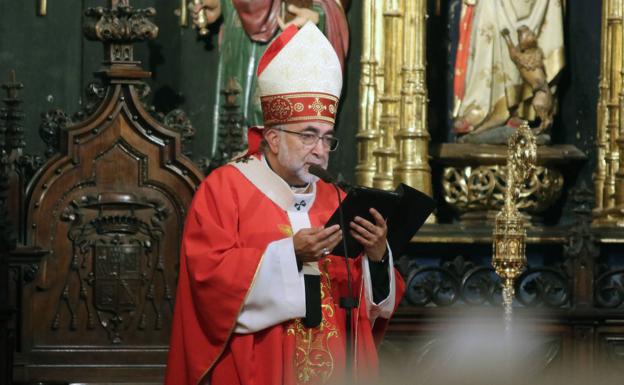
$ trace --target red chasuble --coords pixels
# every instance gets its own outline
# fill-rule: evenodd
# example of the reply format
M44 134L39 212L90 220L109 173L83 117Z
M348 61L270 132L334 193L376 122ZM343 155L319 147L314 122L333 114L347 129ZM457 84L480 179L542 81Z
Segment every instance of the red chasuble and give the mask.
M238 318L255 279L268 243L293 236L288 214L247 178L233 164L216 169L200 185L188 213L180 256L179 279L165 383L171 385L191 385L208 382L213 385L255 384L262 385L336 383L344 376L345 360L345 312L338 306L339 298L347 293L345 259L330 254L318 263L321 274L322 322L317 328L305 328L300 319L288 320L249 334L235 333ZM356 350L355 376L368 379L378 371L376 344L382 336L387 320L379 317L372 326L367 313L362 280L362 257L349 260L356 293L359 297L360 308L354 311L353 322ZM334 187L323 182L316 182L316 196L308 213L312 227L322 226L338 206ZM396 286L395 304L399 303L404 287L400 274L394 270ZM242 161L260 162L256 157Z

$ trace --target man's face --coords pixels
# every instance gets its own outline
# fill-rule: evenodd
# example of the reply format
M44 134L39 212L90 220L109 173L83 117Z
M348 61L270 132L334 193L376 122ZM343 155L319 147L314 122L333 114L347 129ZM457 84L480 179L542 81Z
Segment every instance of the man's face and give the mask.
M276 172L290 184L295 185L315 182L318 178L312 175L308 171L308 167L313 164L317 164L324 168L328 166L329 147L325 145L321 139L315 140L313 144L305 144L303 139L300 135L294 134L291 132L310 134L317 137L328 136L333 136L334 133L332 124L315 122L311 123L306 122L298 123L281 126L281 128L290 132L274 130L274 143L276 146L271 145L271 150L275 153L278 165Z

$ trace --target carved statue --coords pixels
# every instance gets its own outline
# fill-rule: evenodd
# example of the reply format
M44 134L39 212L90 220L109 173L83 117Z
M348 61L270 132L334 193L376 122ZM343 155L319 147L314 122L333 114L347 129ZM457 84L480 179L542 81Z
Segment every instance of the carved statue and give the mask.
M462 0L462 11L458 31L459 38L455 62L454 83L453 132L458 142L504 144L524 119L536 126L539 117L537 144L549 143L548 129L552 122L556 101L556 79L564 65L563 36L563 10L561 1L545 0L519 1L515 0ZM519 31L517 42L515 35L501 34L502 30Z
M216 100L212 127L218 127L225 103L223 91L233 79L241 88L238 104L243 115L245 126L262 125L262 116L259 99L256 94L255 73L258 61L270 41L290 22L301 26L309 20L315 23L323 30L334 47L343 65L348 48L348 29L345 8L348 0L315 0L311 1L279 0L193 0L191 11L194 25L200 30L200 35L211 24L222 19L219 32L219 45L218 84L215 90ZM311 4L311 9L296 5L305 5L306 1Z
M528 27L524 25L517 29L518 37L518 45L514 46L508 29L503 29L502 34L506 41L510 56L512 60L516 65L524 81L529 84L533 92L533 96L531 104L540 119L540 126L533 130L535 135L539 135L551 126L553 118L554 108L553 96L548 83L543 62L544 55L541 49L537 44L537 37Z

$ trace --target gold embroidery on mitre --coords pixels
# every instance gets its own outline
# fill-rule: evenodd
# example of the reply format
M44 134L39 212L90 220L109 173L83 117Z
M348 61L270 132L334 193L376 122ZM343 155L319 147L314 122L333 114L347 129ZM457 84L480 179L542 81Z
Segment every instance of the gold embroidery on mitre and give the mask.
M334 360L329 345L329 340L338 337L338 331L336 327L335 311L333 302L331 298L331 286L327 270L328 258L319 264L321 275L321 296L322 320L319 326L315 328L306 328L300 318L291 322L287 329L287 335L295 336L295 350L294 364L297 384L325 384L333 372L334 368Z
M322 111L326 110L328 108L318 99L320 98L316 97L314 102L310 105L309 104L309 108L313 110L317 115L318 116L320 116Z
M288 99L282 98L275 98L269 102L269 111L270 115L273 119L282 120L282 121L288 119L292 115L293 109L292 103Z

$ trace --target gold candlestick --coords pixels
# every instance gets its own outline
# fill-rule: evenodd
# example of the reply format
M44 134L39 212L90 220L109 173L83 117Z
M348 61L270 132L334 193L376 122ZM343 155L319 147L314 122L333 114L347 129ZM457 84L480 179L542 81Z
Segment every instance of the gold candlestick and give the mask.
M39 0L38 15L41 16L46 16L47 14L47 0Z

